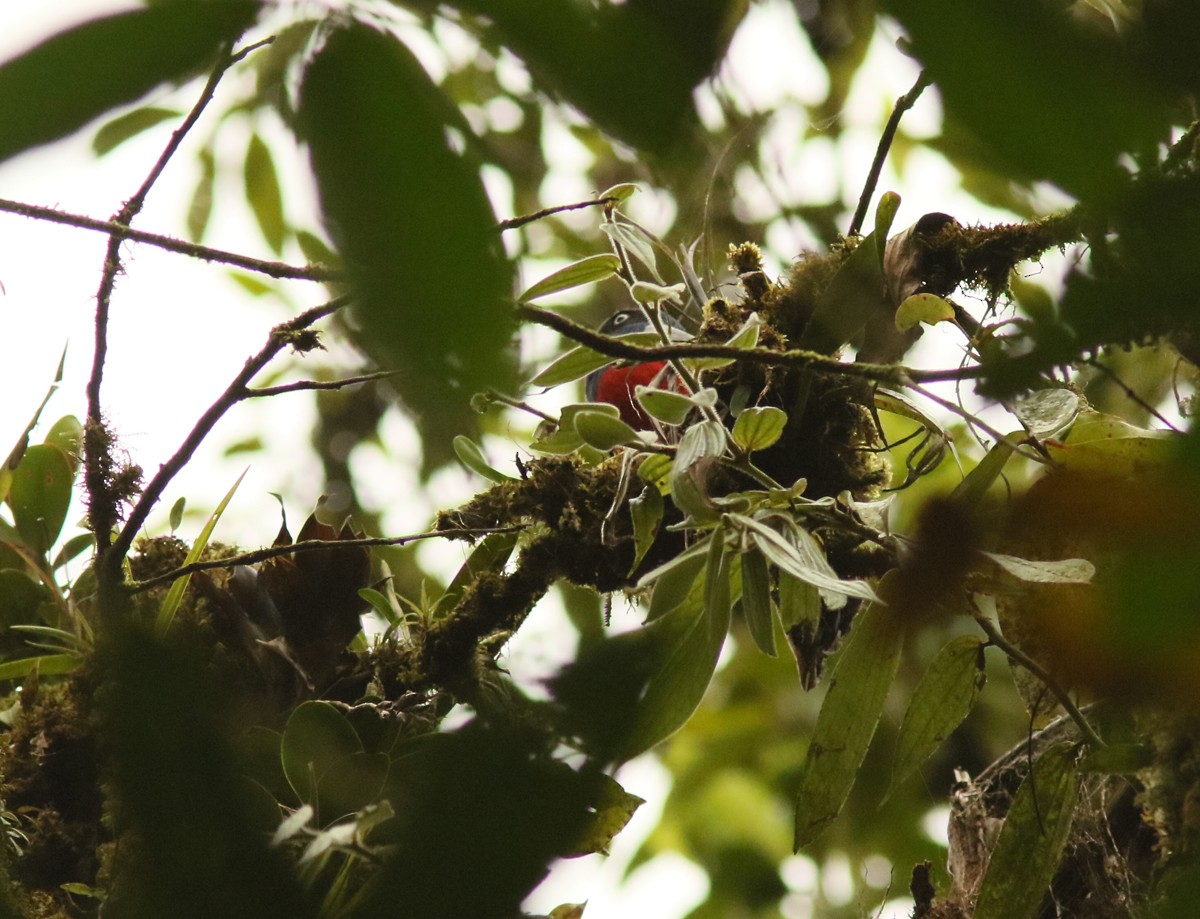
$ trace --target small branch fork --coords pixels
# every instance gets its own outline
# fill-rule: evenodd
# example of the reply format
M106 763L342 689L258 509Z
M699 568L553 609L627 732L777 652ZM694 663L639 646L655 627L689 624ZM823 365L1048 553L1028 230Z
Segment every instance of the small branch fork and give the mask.
M272 329L263 348L249 359L224 392L203 414L178 449L160 468L143 492L111 547L111 556L120 560L127 554L138 532L170 482L187 464L198 447L228 410L238 402L264 394L263 390L250 390L247 385L279 352L295 340L295 333L306 329L318 320L335 312L349 302L349 297L341 297L310 309Z
M517 532L523 529L523 524L500 528L468 528L446 529L396 537L371 537L341 540L307 540L286 545L274 546L223 558L192 563L139 582L126 585L126 590L133 594L171 583L181 577L207 570L226 569L246 565L256 564L270 559L324 549L335 550L357 547L392 546L402 546L415 541L437 538L471 538L499 533Z
M764 348L742 348L726 345L689 343L655 346L637 346L622 340L604 335L553 312L526 304L517 307L519 318L552 328L568 338L610 357L639 361L693 358L726 358L764 365L810 369L856 377L900 387L909 387L916 384L973 379L983 375L982 367L970 366L936 370L925 370L898 365L843 361L825 354L799 349L781 351Z

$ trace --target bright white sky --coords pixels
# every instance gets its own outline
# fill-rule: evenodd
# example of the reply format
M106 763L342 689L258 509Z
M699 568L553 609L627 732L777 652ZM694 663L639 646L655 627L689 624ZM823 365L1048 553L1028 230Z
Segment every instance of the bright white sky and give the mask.
M327 298L321 286L290 281L281 297L251 298L220 269L145 246L126 245L123 274L115 291L104 394L106 412L130 457L152 475L249 356L260 348L271 325ZM69 346L65 380L43 417L46 424L66 413L84 416L84 387L90 367L94 298L107 239L101 235L0 213L0 455L5 455L48 388L64 344ZM269 542L278 527L278 506L270 492L283 494L293 521L301 520L321 493L320 468L306 446L313 411L306 395L295 395L235 409L172 487L150 521L149 532L165 532L167 509L182 494L194 509L210 510L247 464L243 458L222 456L223 446L257 435L264 443L216 535L224 541L250 546ZM775 119L766 140L779 167L766 184L744 175L738 183L748 214L769 215L776 201L825 201L840 169L849 170L846 185L858 187L892 102L914 82L917 68L893 48L895 32L877 39L844 115L851 127L838 148L823 138L798 145L803 127L793 109ZM705 893L704 873L680 858L655 861L618 886L624 867L654 822L669 781L653 759L643 757L618 776L628 789L649 800L606 861L595 857L564 864L527 905L546 912L558 903L589 900L588 919L630 915L678 916L688 912ZM0 166L0 196L106 219L137 188L172 128L168 125L141 135L99 161L89 151L93 129ZM784 1L755 4L737 35L722 77L753 107L766 112L790 101L823 99L826 79ZM420 454L407 422L395 415L383 426L387 450L363 446L352 458L365 486L363 500L388 509L384 524L392 535L423 531L434 509L452 504L481 486L462 470L449 470L423 490L415 476ZM881 184L905 196L897 228L932 210L950 211L965 223L1008 217L986 210L958 190L956 174L932 152L915 151L907 164L904 185L888 169ZM0 59L7 58L62 27L131 4L62 0L52 4L0 4ZM194 142L185 146L152 193L135 227L180 236L196 175ZM205 243L266 258L272 257L254 227L237 183L221 189ZM580 201L594 192L577 173L588 155L564 130L552 130L547 137L560 166L543 189L549 202ZM532 617L509 663L546 674L562 657L546 650L562 637L552 613ZM298 226L313 226L313 210L302 159L279 155L290 219ZM784 904L789 916L806 916L817 872L802 857L785 872L796 893ZM231 177L238 177L248 132L233 121L222 128L217 154ZM777 265L813 241L798 228L776 223L767 236ZM669 224L673 211L662 195L634 196L633 215L653 229ZM941 112L931 90L905 119L907 131L924 135L936 134ZM429 544L422 548L424 562L453 571L462 561L461 547ZM835 900L850 884L827 865L824 894ZM438 36L450 53L474 53L451 28ZM188 109L194 89L148 100ZM502 181L491 182L500 216L510 211ZM515 443L490 444L495 458L513 456ZM428 64L436 66L437 49L427 44L416 49ZM544 263L525 267L531 279L556 266ZM698 101L709 118L715 108L703 90ZM199 524L193 517L180 535L190 539ZM939 348L936 329L922 348ZM304 262L295 246L284 259ZM908 914L902 900L894 915ZM544 334L533 342L554 345ZM302 363L287 378L300 378Z

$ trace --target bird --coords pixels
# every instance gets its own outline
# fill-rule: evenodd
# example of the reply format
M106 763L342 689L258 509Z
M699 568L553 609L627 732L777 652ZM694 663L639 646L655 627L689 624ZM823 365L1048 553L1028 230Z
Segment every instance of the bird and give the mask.
M652 361L641 363L616 361L589 373L584 383L587 401L612 404L618 408L621 420L637 430L651 430L654 426L652 420L634 397L637 386L647 386L684 391L681 383L666 361ZM652 331L651 323L640 310L622 310L611 315L597 330L602 334L613 336ZM689 337L683 328L672 318L660 312L664 326L672 338L685 339Z

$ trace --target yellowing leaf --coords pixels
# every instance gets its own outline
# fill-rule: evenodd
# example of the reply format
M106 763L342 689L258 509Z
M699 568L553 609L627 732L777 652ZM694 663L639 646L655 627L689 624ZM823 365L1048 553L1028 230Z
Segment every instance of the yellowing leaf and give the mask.
M748 452L765 449L777 442L782 433L787 422L787 414L780 409L773 407L752 407L744 410L737 418L732 433L733 440L740 447Z
M906 331L921 323L933 325L938 322L951 320L955 317L953 308L945 299L930 293L917 293L906 298L898 307L895 316L895 326L902 331Z

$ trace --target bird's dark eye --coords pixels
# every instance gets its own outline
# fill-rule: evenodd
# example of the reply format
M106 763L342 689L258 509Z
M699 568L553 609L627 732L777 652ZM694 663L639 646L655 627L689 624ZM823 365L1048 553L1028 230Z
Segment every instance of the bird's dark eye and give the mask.
M616 313L612 318L612 326L615 328L621 326L631 318L632 313L625 311Z

